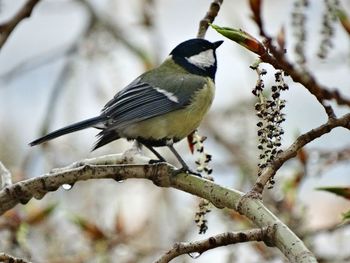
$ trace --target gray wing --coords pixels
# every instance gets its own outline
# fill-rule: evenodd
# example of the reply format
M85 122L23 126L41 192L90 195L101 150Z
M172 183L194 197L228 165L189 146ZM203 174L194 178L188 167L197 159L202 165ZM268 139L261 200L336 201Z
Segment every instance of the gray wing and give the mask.
M177 93L168 92L144 82L137 78L134 82L118 93L116 95L113 99L106 104L101 113L106 116L108 120L106 124L107 127L111 127L116 126L120 127L151 118L160 115L182 108L188 104L191 98L180 98ZM181 80L177 83L179 87L178 91L184 83Z

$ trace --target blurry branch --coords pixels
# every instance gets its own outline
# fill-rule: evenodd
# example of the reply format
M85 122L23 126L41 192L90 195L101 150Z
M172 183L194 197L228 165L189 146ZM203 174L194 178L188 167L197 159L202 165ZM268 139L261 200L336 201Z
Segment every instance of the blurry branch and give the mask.
M324 124L318 127L313 129L308 132L301 135L296 139L294 143L281 153L263 170L261 174L258 178L253 188L253 191L261 194L263 190L269 179L273 177L279 168L288 160L296 156L299 150L304 146L310 142L333 130L334 128L339 127L343 127L350 130L350 113L338 118L331 118Z
M74 55L78 51L80 40L86 38L87 35L92 31L95 20L90 19L87 24L82 31L76 38L73 42L69 44L56 47L46 52L41 54L38 56L34 56L29 58L25 61L21 62L12 68L5 72L0 75L0 78L6 80L4 81L9 81L19 74L22 74L40 67L55 61L60 58L64 57L69 58ZM60 76L57 82L60 82L62 76Z
M338 150L328 150L314 149L310 150L316 157L318 161L318 166L315 173L318 174L322 174L325 170L330 168L332 165L336 165L342 162L349 162L350 160L350 145L348 145L348 146Z
M23 259L13 257L13 256L3 253L0 253L0 262L11 263L30 263L30 262Z
M205 35L210 23L213 23L214 20L218 14L218 13L223 2L223 0L214 0L211 4L208 11L203 19L200 21L197 36L199 38L205 38Z
M40 0L28 0L25 5L21 8L15 16L7 22L0 25L0 50L8 38L9 36L18 24L24 19L30 17L31 14L33 10L36 5Z
M332 263L336 262L343 263L350 262L350 256L344 256L340 254L342 253L338 253L336 256L332 255L326 255L320 256L317 258L319 263Z
M141 25L151 34L149 34L151 42L153 62L153 65L160 65L163 59L160 50L164 49L163 48L162 42L158 40L163 38L161 37L159 29L156 25L157 23L156 18L156 14L157 6L158 2L154 0L143 0L141 6L141 13L142 11L141 20Z
M223 246L252 241L263 241L267 244L271 244L273 242L274 232L274 227L264 227L260 229L253 229L244 231L236 232L229 232L216 235L200 241L191 242L185 243L183 242L179 243L175 243L172 248L168 251L159 259L154 263L166 263L179 256L184 254L195 255L194 258L198 257L203 253L211 249Z
M160 187L171 187L206 199L219 208L225 207L236 210L250 219L259 227L273 226L275 230L272 245L277 247L291 262L317 262L312 254L305 246L301 240L283 223L264 206L260 200L246 197L242 199L243 193L235 190L226 188L208 180L188 174L177 172L174 167L166 163L161 163L149 165L149 159L134 152L128 152L124 154L118 154L103 156L74 163L66 167L52 170L50 173L19 182L5 188L0 191L0 214L2 214L19 203L25 204L33 198L42 199L49 191L55 191L64 184L68 184L73 185L77 182L92 179L113 179L117 181L122 181L130 178L147 179L151 181L156 185Z
M54 113L54 111L56 108L57 102L60 97L60 96L71 73L73 68L73 60L69 56L68 60L61 71L55 83L46 106L45 115L42 121L41 127L39 131L40 135L44 135L48 133L50 126L54 119L53 117ZM72 54L76 52L77 47L75 44L68 52Z
M151 60L144 50L135 45L125 37L115 23L113 23L111 19L107 19L109 18L104 14L99 14L95 7L89 2L91 1L83 0L77 0L81 3L86 7L94 22L99 25L103 27L106 31L110 33L111 35L115 40L120 42L139 58L141 59L146 67L147 68L151 68L153 64Z
M315 149L312 151L319 155L319 157L320 159L325 161L326 164L332 164L337 162L346 161L350 160L350 145L347 146L342 148L336 151L332 150L324 150L319 149L317 150Z
M213 122L209 121L205 123L205 128L209 133L212 138L214 138L215 142L222 146L225 150L229 152L231 158L230 162L241 169L244 173L244 176L254 176L256 171L256 167L254 163L252 163L250 159L247 155L243 148L247 146L243 145L239 144L241 143L234 142L225 137L223 133L217 128ZM211 118L207 118L210 120ZM211 116L214 117L216 116Z
M303 239L307 238L314 237L321 235L328 234L333 234L338 231L342 230L347 231L346 228L347 230L350 226L350 220L349 222L345 222L341 224L338 223L336 224L320 228L313 229L305 232L301 235Z
M131 52L141 59L144 64L146 68L150 68L153 64L151 60L143 50L137 47L128 41L120 32L116 25L111 22L110 19L105 18L101 15L99 15L93 6L88 1L82 0L76 0L80 3L86 8L90 16L90 20L86 26L81 34L76 39L74 43L69 45L69 47L64 46L53 49L39 56L30 58L28 60L21 63L6 72L1 74L0 78L5 79L6 81L11 79L17 74L32 70L56 60L57 59L65 56L69 57L77 51L79 44L79 40L86 38L89 33L98 25L105 29L113 37L115 41L119 41L123 43Z
M8 81L10 81L16 77L18 77L18 75L23 74L55 61L60 58L64 56L69 56L73 53L74 47L69 47L63 46L61 47L55 48L38 56L34 56L29 58L25 61L19 63L13 67L9 69L3 73L0 74L0 79L2 79L7 82Z
M73 69L75 58L73 55L76 54L79 48L80 41L78 40L84 38L92 31L93 27L96 22L94 19L90 19L90 20L81 35L75 43L66 51L66 55L68 60L65 64L58 77L55 83L49 98L46 111L44 112L46 113L41 126L40 131L41 135L47 134L50 126L53 120L53 114L56 107L57 102L64 87Z
M3 164L0 160L0 175L1 185L1 189L3 189L3 188L11 185L12 183L12 181L11 174Z

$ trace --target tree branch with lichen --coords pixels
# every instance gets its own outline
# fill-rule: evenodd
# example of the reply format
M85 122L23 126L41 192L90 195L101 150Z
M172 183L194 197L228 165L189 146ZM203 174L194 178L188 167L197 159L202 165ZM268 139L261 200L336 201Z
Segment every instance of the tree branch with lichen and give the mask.
M166 163L148 164L151 160L134 152L128 152L125 154L116 154L80 161L59 169L54 169L49 173L42 176L36 177L13 184L4 188L0 192L0 215L20 203L25 204L33 198L37 199L41 199L49 192L55 191L64 184L68 184L73 185L77 182L94 179L112 179L116 181L121 181L132 178L149 180L159 187L171 187L206 199L219 208L227 208L236 210L247 217L256 225L260 227L274 226L275 232L273 246L275 246L292 262L316 262L312 254L305 246L301 240L282 222L266 208L260 200L251 198L243 198L244 194L238 191L221 186L211 181L184 173L178 174L173 166ZM304 260L300 259L307 254Z

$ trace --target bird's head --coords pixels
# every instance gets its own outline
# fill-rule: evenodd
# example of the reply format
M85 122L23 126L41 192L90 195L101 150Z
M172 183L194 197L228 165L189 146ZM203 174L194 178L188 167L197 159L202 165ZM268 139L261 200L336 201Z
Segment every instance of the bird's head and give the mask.
M195 39L191 39L181 43L174 48L170 54L175 62L191 73L211 77L214 81L217 67L216 50L224 41L211 42L204 39L196 38Z

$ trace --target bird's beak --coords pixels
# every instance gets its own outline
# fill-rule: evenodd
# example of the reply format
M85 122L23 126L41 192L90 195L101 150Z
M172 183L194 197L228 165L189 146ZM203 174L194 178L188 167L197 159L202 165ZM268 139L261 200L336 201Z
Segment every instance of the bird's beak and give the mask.
M220 40L222 41L218 41L214 42L213 41L214 49L216 49L225 41Z

